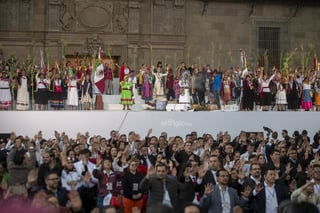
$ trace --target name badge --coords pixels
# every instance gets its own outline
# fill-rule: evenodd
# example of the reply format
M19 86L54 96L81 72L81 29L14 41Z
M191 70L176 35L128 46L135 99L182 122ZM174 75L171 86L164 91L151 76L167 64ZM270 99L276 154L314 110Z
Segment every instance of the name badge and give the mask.
M107 183L106 186L107 190L111 190L110 191L113 189L112 184L113 183Z

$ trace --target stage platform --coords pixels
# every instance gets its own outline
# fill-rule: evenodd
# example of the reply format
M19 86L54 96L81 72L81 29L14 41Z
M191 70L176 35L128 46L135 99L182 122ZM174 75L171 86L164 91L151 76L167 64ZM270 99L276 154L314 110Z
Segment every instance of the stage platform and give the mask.
M168 136L174 136L179 135L184 137L188 133L192 131L196 131L200 134L209 133L215 137L219 131L228 131L233 138L238 135L241 130L252 132L262 132L264 126L274 129L280 135L282 129L287 129L291 136L294 130L302 131L304 129L308 130L310 138L320 129L320 112L224 112L220 111L178 112L156 111L147 110L141 111L125 111L122 110L118 111L0 111L0 133L2 134L14 131L19 135L32 137L41 129L45 138L53 138L54 129L60 132L64 131L71 137L75 137L78 132L83 133L87 131L92 135L101 135L108 138L111 130L119 130L119 132L127 134L133 130L140 134L142 138L146 135L149 128L153 129L152 135L158 136L164 131L168 133Z

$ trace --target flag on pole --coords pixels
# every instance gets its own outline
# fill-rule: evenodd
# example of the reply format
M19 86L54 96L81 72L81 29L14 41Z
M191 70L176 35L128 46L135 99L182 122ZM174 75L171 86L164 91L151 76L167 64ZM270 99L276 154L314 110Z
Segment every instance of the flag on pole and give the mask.
M241 69L244 70L247 68L247 57L245 52L240 49L240 57Z
M314 58L314 70L317 70L318 68L318 63L317 56L315 53Z
M96 71L94 73L94 79L95 87L95 91L99 93L103 93L105 88L104 70L103 64L100 64L96 69Z
M99 63L101 63L101 47L99 47L99 56L98 54Z
M47 69L45 64L43 54L43 52L40 48L40 62L41 70L45 75L46 73L46 69Z

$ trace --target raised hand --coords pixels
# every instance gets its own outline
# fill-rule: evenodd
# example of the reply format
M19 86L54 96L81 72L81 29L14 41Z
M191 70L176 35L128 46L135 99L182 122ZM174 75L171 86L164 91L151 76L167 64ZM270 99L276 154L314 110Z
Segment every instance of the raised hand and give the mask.
M253 189L249 186L246 186L244 189L243 193L242 191L241 193L243 197L248 198L252 190Z
M200 179L204 179L203 178L205 175L207 171L207 170L204 165L201 165L199 168L198 172L198 176Z
M255 185L255 190L257 194L263 189L263 185L260 183Z
M155 170L154 166L150 166L150 167L147 172L146 178L149 178L155 174Z
M213 190L213 184L211 183L209 183L205 185L205 188L204 195L209 195Z

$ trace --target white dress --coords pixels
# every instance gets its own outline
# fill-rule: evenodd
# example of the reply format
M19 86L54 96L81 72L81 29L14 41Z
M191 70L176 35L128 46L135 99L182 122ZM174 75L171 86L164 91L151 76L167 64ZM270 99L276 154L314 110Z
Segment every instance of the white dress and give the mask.
M19 85L17 94L17 98L16 109L19 110L28 110L29 108L29 96L28 87L27 82L28 84L27 77L23 76L21 78L21 85Z
M10 84L9 79L0 79L0 107L9 107L11 106L11 102L12 98L11 99Z
M67 104L67 105L72 106L78 106L78 95L77 84L77 80L71 80L68 86Z
M153 73L154 77L155 75L154 91L154 95L160 96L164 95L164 86L162 81L162 77L169 75L166 73L167 74L157 73Z
M277 83L277 91L276 100L276 104L287 104L286 90L285 89L282 84Z
M182 104L190 104L190 96L189 87L190 89L189 81L187 80L179 80L179 84L180 88L184 88L184 94L181 94L180 92L179 99L179 103Z

